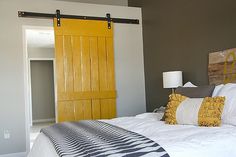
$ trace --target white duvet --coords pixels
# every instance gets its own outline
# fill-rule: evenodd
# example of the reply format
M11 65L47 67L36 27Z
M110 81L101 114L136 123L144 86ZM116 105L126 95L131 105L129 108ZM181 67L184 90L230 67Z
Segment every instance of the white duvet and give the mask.
M168 153L172 157L236 157L236 127L231 125L223 125L220 127L216 127L212 128L182 125L168 125L161 121L158 120L163 116L159 113L146 113L132 117L128 117L118 118L110 120L103 120L106 122L126 129L140 134L145 136L156 142L162 146ZM55 151L53 146L49 140L44 134L40 134L36 140L32 149L28 157L58 157Z

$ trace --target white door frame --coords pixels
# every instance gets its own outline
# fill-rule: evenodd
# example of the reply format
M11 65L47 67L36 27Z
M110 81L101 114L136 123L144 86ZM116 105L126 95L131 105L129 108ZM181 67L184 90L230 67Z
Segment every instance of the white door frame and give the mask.
M54 28L53 27L43 26L33 26L23 25L22 28L23 46L23 60L24 78L24 91L25 109L25 113L26 139L26 153L28 154L30 150L30 127L32 122L31 109L31 89L30 70L30 62L28 56L27 45L26 34L26 30L30 29L41 30L54 30ZM57 98L57 94L56 77L55 64L55 60L53 57L54 78L55 104L55 113L56 123L57 121L57 104L56 102ZM53 58L48 58L48 59L52 59ZM45 57L44 59L46 59Z

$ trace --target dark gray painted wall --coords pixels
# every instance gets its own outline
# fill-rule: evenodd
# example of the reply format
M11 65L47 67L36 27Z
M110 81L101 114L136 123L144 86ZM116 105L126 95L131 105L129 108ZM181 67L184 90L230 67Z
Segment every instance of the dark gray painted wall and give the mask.
M184 75L184 82L190 81L198 85L203 85L208 84L207 68L208 64L208 53L211 52L236 47L236 0L180 0L176 1L170 0L129 0L129 6L137 6L142 7L143 16L144 42L144 56L146 87L146 92L147 110L151 111L156 107L166 104L170 90L162 88L162 72L172 70L182 70Z

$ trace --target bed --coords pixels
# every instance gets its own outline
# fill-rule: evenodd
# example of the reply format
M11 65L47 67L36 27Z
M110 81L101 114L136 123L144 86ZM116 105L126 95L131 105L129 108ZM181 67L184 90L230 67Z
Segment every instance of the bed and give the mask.
M212 97L219 96L224 96L226 99L225 104L221 118L222 118L222 124L218 127L201 127L194 125L169 125L162 121L161 120L164 113L145 113L130 117L124 117L107 120L100 120L100 122L129 131L132 133L139 135L148 139L152 142L156 143L168 153L162 156L165 157L169 156L172 157L236 157L236 151L235 147L236 141L236 96L236 84L228 83L229 82L235 82L234 78L235 72L230 66L231 71L227 73L227 68L228 64L234 64L235 61L226 56L236 56L236 49L232 49L215 53L209 55L209 75L210 83L221 84L219 83L224 83L215 87ZM50 136L46 136L45 133L40 133L35 142L28 156L31 157L58 157L58 148L56 152L55 143L51 142L55 139L53 137L50 141ZM155 154L149 154L145 156L155 156ZM224 64L221 63L226 60ZM118 157L120 155L113 155ZM226 61L230 59L230 62ZM222 67L223 64L225 68Z
M204 127L180 125L168 125L164 124L164 122L160 120L163 114L161 113L144 113L146 114L141 114L134 117L126 117L118 118L110 120L103 120L110 124L115 125L140 134L145 136L160 144L168 153L170 157L231 157L236 156L236 151L235 147L236 139L236 127L232 125L223 125L220 127ZM30 153L29 152L29 157L58 157L58 156L50 140L42 133L41 133L36 140Z

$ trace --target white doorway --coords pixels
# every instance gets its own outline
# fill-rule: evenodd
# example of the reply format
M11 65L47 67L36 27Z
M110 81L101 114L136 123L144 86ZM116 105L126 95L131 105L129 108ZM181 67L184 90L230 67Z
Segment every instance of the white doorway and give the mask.
M44 127L46 127L55 123L55 108L54 75L54 60L50 59L45 59L41 60L35 59L30 59L29 61L30 71L30 75L31 97L31 118L32 116L31 123L30 134L31 148L41 129Z
M35 59L29 58L29 87L30 93L29 91L30 107L30 126L32 127L35 125L43 123L55 123L56 118L55 109L55 89L54 85L55 81L54 76L54 59L46 58L33 58Z
M55 45L54 40L54 31L52 27L43 27L25 26L23 29L24 36L25 62L26 96L26 114L27 119L26 126L28 136L27 141L27 151L29 151L32 146L34 141L39 134L41 129L55 123L57 118L56 111L55 76L55 68L54 49Z
M54 80L54 74L53 70L54 66L54 60L34 60L30 59L30 75L31 95L31 99L32 105L31 107L32 121L31 125L35 125L39 123L55 123L55 109Z

